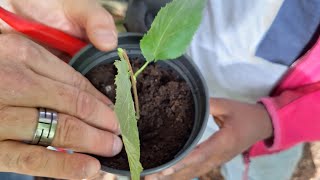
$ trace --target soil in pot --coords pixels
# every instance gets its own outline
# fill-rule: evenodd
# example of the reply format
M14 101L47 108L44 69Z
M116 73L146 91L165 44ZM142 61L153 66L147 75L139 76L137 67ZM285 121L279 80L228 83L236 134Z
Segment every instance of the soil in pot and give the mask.
M163 164L173 159L186 143L192 130L194 118L194 103L191 91L185 80L174 71L165 67L159 63L149 65L137 79L137 85L141 114L138 123L141 151L141 162L145 170L153 168ZM113 64L105 64L96 67L89 72L86 76L93 85L115 103L115 87L114 83L115 75L117 71ZM127 157L124 147L120 154L111 158L97 157L103 165L116 169L125 170L129 170ZM135 60L132 65L135 72L142 64L141 61Z

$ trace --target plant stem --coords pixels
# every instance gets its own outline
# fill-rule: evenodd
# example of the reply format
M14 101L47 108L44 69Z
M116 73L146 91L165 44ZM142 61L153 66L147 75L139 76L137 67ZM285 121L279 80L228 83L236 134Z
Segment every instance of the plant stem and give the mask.
M147 67L150 62L148 61L146 61L144 65L134 74L135 80L139 74Z
M138 121L140 117L140 115L139 102L137 90L136 83L136 77L134 75L132 67L128 56L125 50L123 52L123 56L127 63L129 67L129 71L131 79L133 92L135 105L136 114Z

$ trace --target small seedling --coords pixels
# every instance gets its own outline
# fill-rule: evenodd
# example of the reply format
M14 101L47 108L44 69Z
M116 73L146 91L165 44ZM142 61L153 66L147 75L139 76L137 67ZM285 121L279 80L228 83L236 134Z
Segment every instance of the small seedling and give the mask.
M143 55L146 60L145 64L140 69L135 72L133 72L130 62L125 50L118 48L118 54L121 59L114 62L118 72L115 79L116 91L115 111L119 120L122 137L125 148L128 158L131 175L132 180L139 180L143 168L140 162L140 144L137 123L140 117L138 94L136 86L136 81L139 75L150 63L159 61L160 60L171 60L183 55L199 26L202 18L202 12L205 6L206 0L173 0L160 10L152 24L150 30L145 34L140 43L140 47Z

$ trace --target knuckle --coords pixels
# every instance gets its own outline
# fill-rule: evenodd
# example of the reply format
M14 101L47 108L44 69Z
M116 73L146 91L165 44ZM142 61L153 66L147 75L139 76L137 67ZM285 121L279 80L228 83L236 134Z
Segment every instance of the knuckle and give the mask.
M65 174L69 176L70 177L81 177L81 178L75 178L78 179L82 179L82 176L81 168L77 168L82 165L81 159L77 159L77 161L75 161L67 157L63 157L60 162L60 166L62 171L62 174ZM74 172L76 171L77 173Z
M11 77L11 81L12 81L16 82L19 87L17 87L17 90L22 89L28 89L33 86L37 85L35 78L29 75L27 75L29 74L23 71L25 70L20 70L22 71L16 71L14 75L13 73Z
M90 117L94 112L95 109L97 105L97 102L93 100L92 95L91 97L88 93L79 90L75 95L75 102L76 108L75 112L80 119L86 119Z
M76 72L73 74L72 83L73 81L73 86L83 90L87 89L89 81L85 78L78 72Z
M62 116L62 117L59 121L57 130L57 134L55 138L58 138L54 140L53 144L60 145L67 147L77 148L77 143L74 143L74 139L75 141L81 133L82 134L84 130L81 125L78 124L75 118L71 116L65 115L66 116Z
M16 34L8 33L10 34L2 34L0 37L0 41L1 43L5 43L7 48L8 48L8 44L10 48L13 44L15 46L20 43L24 43L22 42L24 41L22 37Z
M17 123L15 119L13 117L12 119L12 114L10 114L9 110L8 112L9 107L8 106L0 105L0 122L2 125L2 127L0 127L0 132L1 136L0 137L0 141L9 138L11 138L7 136L8 133L7 132L8 124L10 127L10 124L15 123Z
M15 142L9 141L1 141L0 144L0 172L13 172L20 168L18 166L18 161L20 158L20 154L17 150L16 152L17 147Z
M88 171L89 168L87 164L83 163L80 163L79 165L80 167L78 168L82 170L79 171L79 177L89 177L90 175Z
M75 155L77 156L69 157L71 156L67 156L62 159L59 167L61 167L63 174L67 174L69 177L73 177L73 179L80 179L87 178L93 175L87 170L90 170L92 165L96 165L91 163L88 160L88 158L82 156L82 157Z
M6 47L4 51L2 52L7 56L5 57L9 58L13 60L16 60L20 62L27 63L30 61L34 61L35 58L33 57L41 55L40 54L40 52L38 48L35 48L34 43L33 45L32 41L26 39L21 36L13 34L7 34L9 35L4 35L4 36L0 38L0 42L6 44Z
M31 171L33 172L38 171L46 167L46 165L49 159L48 158L43 150L37 149L32 149L34 150L22 152L17 159L18 167L22 169L23 170Z
M17 58L19 61L25 64L29 64L34 62L37 58L41 56L40 54L40 50L37 48L31 45L31 43L27 42L26 41L25 45L19 46L18 47L19 54Z
M32 89L38 88L39 86L37 79L30 74L25 71L25 69L17 67L13 67L7 66L5 70L3 67L0 71L0 91L2 92L0 95L0 101L5 104L9 104L13 97L20 97L29 95L30 97L32 94Z
M0 124L7 124L5 123L8 119L9 115L7 111L8 107L9 106L0 105L0 122L3 122Z
M113 153L113 147L117 137L108 133L100 132L95 132L95 135L91 136L92 139L90 145L92 149L103 149L104 153L111 154Z
M9 171L15 168L16 162L15 157L9 152L2 150L0 153L0 171Z

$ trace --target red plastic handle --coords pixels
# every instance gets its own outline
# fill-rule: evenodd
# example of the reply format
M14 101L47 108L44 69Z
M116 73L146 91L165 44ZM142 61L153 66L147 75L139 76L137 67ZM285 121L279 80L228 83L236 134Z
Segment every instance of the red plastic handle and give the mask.
M38 41L58 50L65 52L72 56L75 54L87 44L80 40L59 30L55 29L39 23L30 21L16 15L8 11L1 7L0 8L0 18L17 31L22 33L37 41Z

